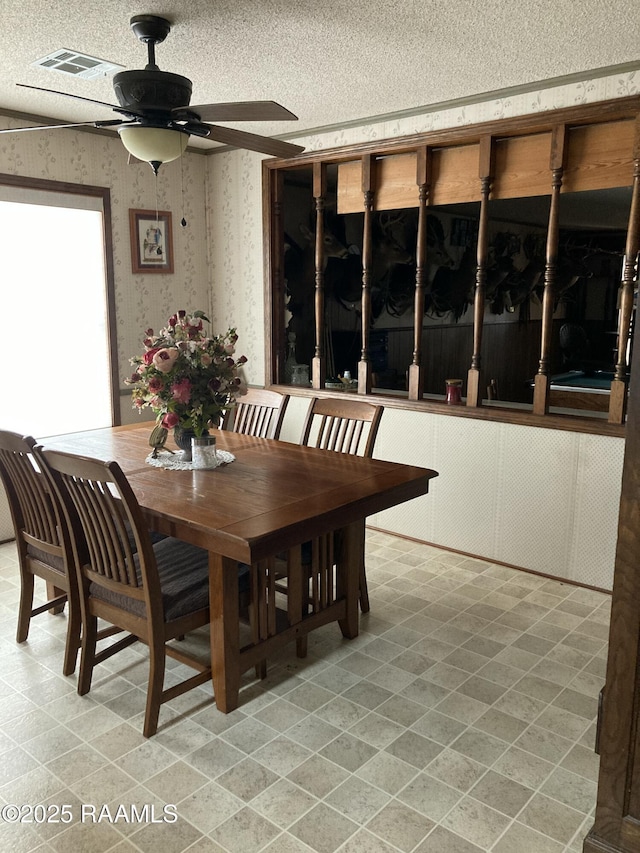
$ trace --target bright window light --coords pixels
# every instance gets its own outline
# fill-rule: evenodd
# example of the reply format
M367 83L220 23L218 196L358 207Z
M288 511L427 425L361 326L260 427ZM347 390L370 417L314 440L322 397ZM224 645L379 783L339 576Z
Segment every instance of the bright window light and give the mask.
M49 435L109 426L112 422L110 392L109 347L106 324L106 296L102 213L94 210L0 201L0 231L2 238L0 257L0 309L3 361L0 427L39 438Z

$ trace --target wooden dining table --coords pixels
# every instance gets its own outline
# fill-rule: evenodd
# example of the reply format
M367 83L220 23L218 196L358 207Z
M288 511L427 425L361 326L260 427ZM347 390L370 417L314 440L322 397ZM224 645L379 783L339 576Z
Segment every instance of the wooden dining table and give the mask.
M216 429L217 448L233 455L231 463L209 470L176 470L153 466L146 460L151 452L149 437L153 424L135 425L86 431L39 439L44 447L117 462L124 470L151 528L204 548L209 552L211 665L214 695L217 708L226 713L238 707L241 675L281 646L335 620L345 638L355 638L358 633L358 603L359 569L364 559L365 518L370 515L425 494L436 471L419 467L338 453L276 440L251 437ZM238 563L257 564L284 552L294 553L291 563L301 576L290 578L291 594L284 623L246 645L241 645L239 628ZM319 613L304 614L299 547L314 537L338 532L341 545L336 554L336 588L334 600ZM175 449L171 438L166 447Z

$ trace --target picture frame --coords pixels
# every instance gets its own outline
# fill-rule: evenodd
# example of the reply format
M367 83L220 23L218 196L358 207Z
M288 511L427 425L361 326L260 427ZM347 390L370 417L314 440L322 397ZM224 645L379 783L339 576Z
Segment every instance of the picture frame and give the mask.
M174 268L172 233L172 216L170 211L153 211L134 209L129 210L132 270L133 274L146 273L174 273Z

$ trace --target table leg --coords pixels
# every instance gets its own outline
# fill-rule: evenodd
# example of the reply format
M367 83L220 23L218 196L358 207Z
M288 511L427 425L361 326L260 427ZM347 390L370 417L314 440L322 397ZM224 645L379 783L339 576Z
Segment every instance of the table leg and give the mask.
M211 667L215 702L220 711L227 713L237 708L240 682L239 657L238 564L235 560L210 552L209 557L210 638L211 646Z
M344 595L346 600L346 616L339 623L343 636L350 639L358 636L358 606L360 567L364 565L365 529L365 520L364 518L347 526L340 531L340 543L337 556L337 571L336 584L338 597Z

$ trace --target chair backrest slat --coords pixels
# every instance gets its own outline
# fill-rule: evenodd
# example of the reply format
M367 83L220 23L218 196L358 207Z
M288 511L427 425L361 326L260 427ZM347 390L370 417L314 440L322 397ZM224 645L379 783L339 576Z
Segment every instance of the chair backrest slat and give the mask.
M60 534L59 517L51 497L46 480L33 464L31 451L36 441L31 437L23 437L16 434L0 430L0 477L5 487L9 501L17 537L25 534L33 542L42 543L52 547L47 549L51 552L61 554L62 543Z
M307 413L300 443L347 454L371 457L382 413L384 408L361 400L325 398L314 398Z
M265 389L258 389L250 388L244 396L238 398L235 407L226 414L223 423L223 428L242 434L265 438L279 438L284 416L289 399L289 395Z
M157 577L149 533L138 504L125 476L117 464L59 452L37 448L50 472L62 500L68 512L70 502L77 513L88 552L86 559L78 558L85 574L96 580L103 578L108 582L114 582L137 591L149 576ZM139 565L141 581L136 570ZM133 530L133 544L129 532ZM75 539L79 539L77 528Z

